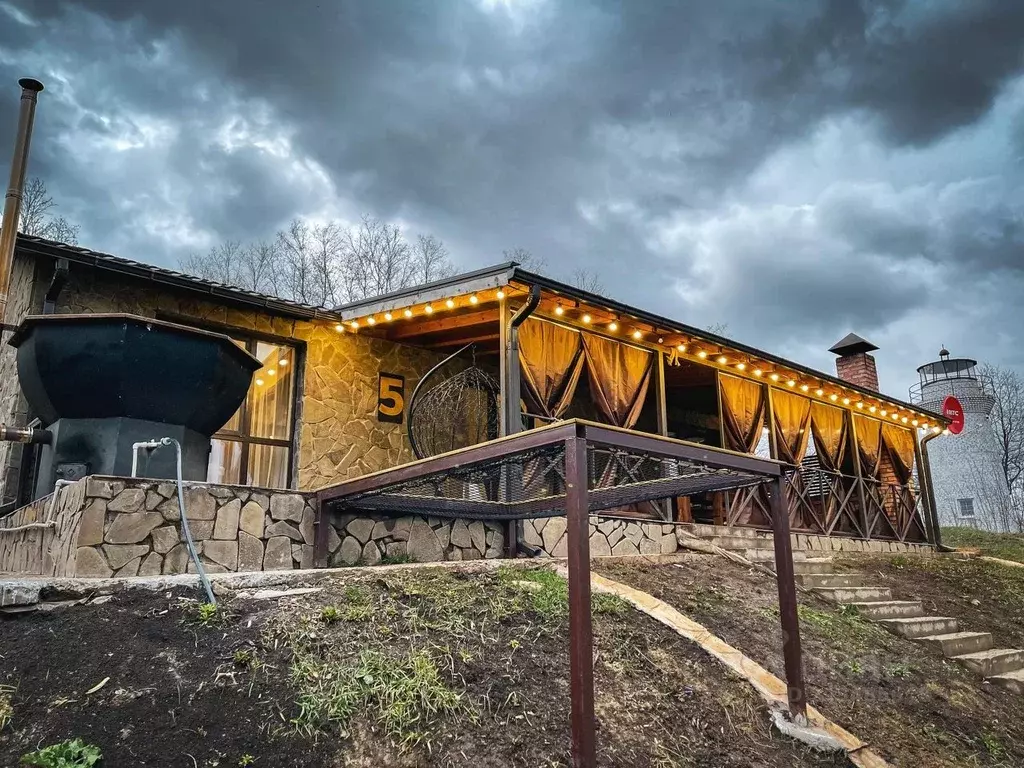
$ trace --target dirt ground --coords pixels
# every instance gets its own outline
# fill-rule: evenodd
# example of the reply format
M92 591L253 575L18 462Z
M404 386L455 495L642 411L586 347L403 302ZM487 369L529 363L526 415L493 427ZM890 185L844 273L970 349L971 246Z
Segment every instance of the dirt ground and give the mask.
M103 750L105 768L128 766L268 766L564 766L569 756L566 582L547 570L504 570L471 575L436 569L382 569L376 574L310 579L323 589L314 595L279 600L224 599L215 613L202 608L195 593L121 593L108 602L0 618L0 684L10 706L10 722L0 730L0 765L14 766L27 751L77 736ZM757 695L692 645L618 599L601 596L594 603L599 760L601 766L759 766L814 766L846 764L844 760L813 755L774 731Z
M984 684L981 679L921 645L897 637L876 625L806 593L799 596L802 640L809 701L823 713L863 739L895 765L917 768L944 768L950 766L1024 766L1024 719L1020 697ZM721 558L704 558L680 565L622 565L600 568L602 574L660 597L784 679L775 580ZM909 597L913 593L931 595L937 610L941 606L939 595L950 592L958 610L943 614L965 617L973 628L1011 633L1013 607L1005 620L990 625L982 620L983 608L993 615L1002 609L983 590L976 623L959 606L960 595L968 596L976 583L970 579L953 588L941 575L947 566L908 565L909 557L843 563L844 568L891 575L893 583L903 581L896 591Z

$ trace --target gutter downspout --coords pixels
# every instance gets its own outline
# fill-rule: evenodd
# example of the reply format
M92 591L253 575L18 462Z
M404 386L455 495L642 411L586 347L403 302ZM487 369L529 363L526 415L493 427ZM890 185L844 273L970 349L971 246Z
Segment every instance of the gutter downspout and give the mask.
M527 302L517 310L509 320L505 335L507 348L502 350L505 361L505 378L502 382L503 394L502 408L503 412L502 418L504 425L503 435L511 435L522 431L522 419L520 410L521 392L521 377L519 359L518 329L538 307L541 299L541 288L535 284L531 286ZM505 527L505 557L512 559L517 558L519 547L519 535L517 520L508 520ZM511 493L512 475L505 475L505 493L508 498ZM503 315L500 322L505 322Z
M922 488L926 489L925 498L928 509L928 515L933 534L934 542L937 551L947 553L956 551L956 549L945 546L941 543L941 533L934 494L932 476L928 451L928 443L943 434L942 432L934 432L924 437L920 442L921 452L921 463L924 476L922 480Z
M19 119L11 165L10 179L4 203L2 231L0 229L0 324L5 320L14 253L20 216L20 212L38 93L43 90L43 84L33 78L23 78L18 81L22 89Z

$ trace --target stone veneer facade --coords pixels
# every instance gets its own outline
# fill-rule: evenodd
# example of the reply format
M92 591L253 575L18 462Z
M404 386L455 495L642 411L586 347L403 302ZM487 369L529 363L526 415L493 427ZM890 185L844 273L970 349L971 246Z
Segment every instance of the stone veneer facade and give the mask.
M242 310L202 298L192 292L115 273L74 264L54 310L58 313L127 313L194 323L199 327L226 332L267 334L291 342L304 349L304 362L300 370L302 396L295 413L296 449L293 453L293 487L300 489L314 489L413 460L413 456L405 425L381 422L376 419L379 371L405 376L407 398L421 376L443 357L431 351L348 332L337 332L334 320L302 320L251 310ZM41 312L42 296L49 278L43 262L35 263L29 256L17 255L8 322L15 325L24 315ZM27 411L17 385L14 350L5 344L0 351L0 422L22 427ZM5 485L0 498L11 498L9 475L16 475L16 467L9 459L11 444L0 443L0 482Z
M590 520L590 557L671 554L679 549L675 533L676 525L645 521L592 516ZM563 516L522 521L521 542L538 551L539 557L555 557L567 557L566 520Z
M26 506L0 524L0 572L65 577L151 576L195 572L185 544L175 483L157 480L92 477L61 487L55 495ZM312 568L314 551L313 494L185 482L183 490L190 532L205 569L211 573ZM375 565L387 559L409 559L422 562L495 558L503 554L503 535L500 525L475 521L448 521L422 516L336 515L328 534L328 566ZM4 530L29 525L28 530Z

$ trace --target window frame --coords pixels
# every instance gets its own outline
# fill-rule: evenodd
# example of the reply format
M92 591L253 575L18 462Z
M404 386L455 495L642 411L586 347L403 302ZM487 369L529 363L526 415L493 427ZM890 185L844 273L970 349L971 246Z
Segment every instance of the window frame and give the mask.
M974 506L974 498L957 498L958 510L958 516L963 519L976 519L977 515ZM964 512L965 502L966 502L970 509L970 513L968 514Z
M286 439L258 437L245 432L250 428L248 402L248 389L240 409L239 431L217 431L210 439L237 442L241 445L239 481L231 484L249 485L249 461L250 446L254 444L288 448L286 485L283 490L292 490L297 487L299 452L299 440L304 384L306 342L300 339L263 332L229 324L203 320L176 313L158 311L155 318L223 334L244 343L246 351L254 355L259 342L290 347L294 352L292 405L289 426L290 437Z

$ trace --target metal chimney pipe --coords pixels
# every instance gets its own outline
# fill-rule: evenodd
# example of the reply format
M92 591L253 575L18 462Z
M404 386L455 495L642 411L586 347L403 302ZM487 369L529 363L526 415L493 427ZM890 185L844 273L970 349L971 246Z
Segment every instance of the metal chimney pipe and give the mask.
M42 83L32 78L23 78L18 81L22 89L19 119L11 165L10 180L4 203L2 227L0 231L0 325L5 321L11 274L29 153L37 96L44 87Z

